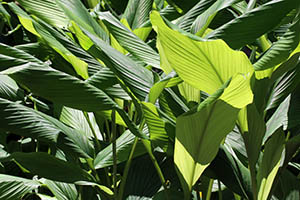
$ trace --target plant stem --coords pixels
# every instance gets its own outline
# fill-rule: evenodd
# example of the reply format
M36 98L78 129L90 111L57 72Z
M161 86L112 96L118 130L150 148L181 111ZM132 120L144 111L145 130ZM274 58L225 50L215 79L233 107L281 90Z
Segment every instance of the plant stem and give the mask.
M136 136L130 153L127 163L126 161L126 163L122 178L120 187L118 195L118 199L121 200L122 200L125 187L128 174L131 164L133 157L133 155L137 145L138 139Z
M221 200L222 200L222 193L221 184L220 180L217 180L218 184L218 199Z
M95 131L92 125L87 112L83 111L83 113L85 117L92 132L94 139L96 147L96 151L99 152L101 149L101 145L98 139Z
M113 183L114 195L114 199L117 199L117 182L116 178L117 172L117 160L116 143L116 127L115 118L116 112L114 109L112 112L112 138L111 136L112 142L113 158Z
M208 188L207 193L206 200L210 200L211 198L212 190L214 179L210 179Z
M153 163L158 175L160 180L163 187L166 192L168 191L168 189L165 179L158 163L153 153L152 152L150 142L149 140L142 139L142 141L149 155L152 162ZM166 199L169 199L169 195L167 193L166 195Z

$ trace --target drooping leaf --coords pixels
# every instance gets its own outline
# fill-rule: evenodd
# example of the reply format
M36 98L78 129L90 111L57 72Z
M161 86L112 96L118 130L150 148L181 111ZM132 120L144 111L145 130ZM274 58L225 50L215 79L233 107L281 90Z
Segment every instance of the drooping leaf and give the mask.
M206 38L211 39L222 39L233 48L236 49L244 46L253 42L258 38L264 34L268 32L277 26L286 15L293 9L298 7L300 3L298 0L273 0L256 8L249 11L216 29L206 36Z
M69 183L73 183L77 181L88 181L93 180L93 177L85 171L79 167L75 165L65 161L61 160L50 155L46 153L42 152L26 153L18 152L12 154L11 157L15 159L18 163L26 169L30 171L30 173L38 175L38 176L46 178L51 180L64 182Z
M31 192L36 189L41 185L38 181L8 175L4 174L0 174L0 178L1 182L0 187L0 199L11 200L21 199L26 194Z
M86 111L92 111L107 110L116 107L116 103L110 98L102 91L91 85L86 83L78 78L71 76L67 74L54 69L46 65L41 66L33 63L29 63L21 66L11 68L3 72L3 73L7 74L19 83L24 85L28 88L34 93L54 102L74 108L79 109Z

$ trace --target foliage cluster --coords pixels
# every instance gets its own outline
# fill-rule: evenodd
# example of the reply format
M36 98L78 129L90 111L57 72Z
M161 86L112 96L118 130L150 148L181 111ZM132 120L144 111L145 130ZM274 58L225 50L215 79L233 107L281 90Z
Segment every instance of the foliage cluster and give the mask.
M168 200L185 199L268 200L300 200L300 165L299 160L300 138L300 0L144 0L1 0L0 8L0 200L28 199L55 200L143 199Z

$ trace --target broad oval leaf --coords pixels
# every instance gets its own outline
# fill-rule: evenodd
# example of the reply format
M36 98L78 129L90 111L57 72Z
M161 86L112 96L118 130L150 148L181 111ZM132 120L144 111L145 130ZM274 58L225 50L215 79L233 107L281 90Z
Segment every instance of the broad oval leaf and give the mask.
M167 27L157 12L153 12L151 16L151 20L155 30L158 34L158 47L162 60L166 61L162 66L163 70L168 74L173 68L183 80L192 86L207 93L212 94L230 78L234 75L240 73L248 75L253 73L253 68L246 55L242 52L232 50L227 46L225 42L221 40L200 42L199 41L195 41Z

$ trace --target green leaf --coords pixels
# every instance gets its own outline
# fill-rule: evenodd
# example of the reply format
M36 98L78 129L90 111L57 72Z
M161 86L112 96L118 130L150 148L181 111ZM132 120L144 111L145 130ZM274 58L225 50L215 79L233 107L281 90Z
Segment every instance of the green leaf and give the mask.
M227 145L221 145L218 153L215 159L211 163L210 165L203 174L209 176L211 170L213 172L213 176L210 178L217 178L225 184L225 186L235 193L247 199L252 199L253 195L251 189L251 179L249 169L243 165L243 164L238 158L234 152L232 148Z
M246 76L251 75L253 71L253 67L245 54L242 52L235 51L231 49L221 40L201 42L193 40L167 27L157 12L153 12L151 16L151 20L155 30L158 34L158 48L163 61L166 57L166 62L162 64L162 69L167 73L171 72L171 66L183 80L192 86L209 94L213 93L230 78L234 75L240 73Z
M23 100L24 95L24 91L17 85L15 81L6 75L0 75L0 97L3 98L8 99L13 101L22 100Z
M167 151L168 146L169 142L169 137L165 129L166 124L165 123L163 120L159 115L157 109L155 105L151 103L143 102L142 105L143 110L145 119L149 130L150 135L150 139L154 144L159 146L160 147L164 150Z
M249 102L245 102L237 108L233 106L232 101L236 100L232 97L237 97L240 93L232 93L238 91L244 90L241 88L237 89L238 83L233 79L222 86L218 91L201 103L197 109L197 112L191 114L187 113L177 118L176 127L176 135L174 159L176 165L179 171L179 175L181 178L185 192L190 191L192 187L217 154L220 144L225 137L234 127L238 115L239 109L249 104ZM231 100L227 101L229 96Z
M7 45L2 43L0 43L0 63L2 66L0 70L4 70L10 67L18 65L25 64L29 62L33 62L37 63L42 64L42 61L41 61L30 54L18 49Z
M33 190L37 189L41 184L37 181L8 175L4 174L0 174L0 178L1 182L0 187L0 199L11 200L21 199L25 194L29 193Z
M232 0L226 1L222 0L218 0L200 15L199 15L193 23L191 27L191 32L194 33L198 33L196 34L202 36L208 26L214 17L218 12L219 11L226 8L239 1L241 0Z
M83 134L72 129L68 127L56 119L49 116L45 114L27 107L23 106L23 105L0 98L0 120L2 123L2 128L7 131L23 136L31 137L51 144L58 142L58 147L63 148L70 151L75 152L81 156L86 158L90 158L94 156L94 151L91 144L87 138Z
M54 26L56 26L60 28L66 28L68 25L69 20L68 19L61 8L57 6L55 0L18 0L18 1L22 7L26 9L29 13L31 13L40 18L46 22Z
M77 181L88 181L93 180L92 176L77 166L68 162L61 160L43 152L25 153L18 152L12 154L11 157L13 158L21 165L33 174L46 178L51 180L64 182L69 183L73 183Z
M116 143L117 147L117 163L120 163L125 161L128 160L129 155L132 148L133 142L134 144L135 137L130 131L126 131L117 139ZM96 169L98 169L110 166L114 165L113 164L113 159L112 144L111 144L98 153L94 161L95 170ZM136 148L134 156L138 156L146 153L144 146L141 142L138 142Z
M180 29L184 30L185 31L190 31L192 25L196 18L206 11L216 0L201 0L192 8L185 14L181 17L180 17L176 23Z
M35 18L35 20L28 15L20 8L14 4L10 4L13 10L18 16L22 25L29 31L39 37L44 39L50 47L54 49L57 52L66 60L71 64L72 64L76 72L84 78L87 79L88 77L87 63L86 63L78 58L67 49L66 49L64 45L60 43L54 35L60 35L54 29L42 21L37 18Z
M114 73L120 80L125 83L128 88L134 93L135 96L141 100L144 100L153 84L153 76L151 72L145 68L141 66L128 57L122 54L107 44L102 40L98 37L90 33L85 30L83 31L94 43L98 49L105 53L100 58Z
M93 135L91 128L88 123L87 120L84 115L83 111L82 111L64 106L63 106L59 114L59 120L69 126L83 133L88 137L92 137ZM101 134L99 129L96 123L92 123L95 125L92 125L93 130L95 131L99 138L101 138ZM92 113L88 113L90 120L95 122L95 120L95 119Z
M242 135L244 140L245 145L247 152L248 159L249 165L251 169L255 169L256 163L259 157L263 139L264 135L265 135L266 127L265 123L262 117L258 112L256 108L255 104L250 104L252 105L247 106L247 114L248 130Z
M285 144L284 146L285 139L284 134L281 128L279 128L273 135L270 139L266 144L263 157L262 162L259 168L257 176L258 184L258 200L267 200L269 194L271 190L272 185L279 168L282 157L282 153L284 149Z
M267 51L254 65L255 70L263 70L274 67L289 58L290 55L295 49L298 46L300 38L300 20L297 20L285 33L278 41L272 44L272 45Z
M147 22L149 18L149 14L152 9L153 0L129 0L129 1L122 17L126 19L132 30L134 30L140 27L146 22Z
M77 200L78 193L75 185L61 182L53 181L45 179L42 179L41 182L46 185L48 189L52 192L57 199L62 200Z
M280 105L288 95L294 91L295 91L300 82L300 63L298 63L295 68L289 71L279 78L277 80L274 85L274 87L270 94L267 109L275 108Z
M274 197L275 195L277 199L286 200L296 200L300 198L300 185L299 180L293 173L288 170L284 170L280 175L279 182L276 187Z
M80 0L55 0L58 6L64 11L66 16L72 21L76 22L79 26L96 35L105 41L108 41L109 37L105 31L90 14L86 8L84 6Z
M298 7L300 3L298 0L273 0L261 6L251 10L225 24L208 34L205 38L212 39L222 39L233 48L236 49L244 46L253 42L258 38L264 34L268 32L277 26L286 15L293 9Z
M158 53L157 53L148 45L142 40L138 37L132 32L124 25L118 20L108 12L104 13L99 13L100 19L102 19L109 31L119 43L119 44L129 52L135 57L146 64L154 67L160 69L160 59Z
M113 108L118 105L102 91L91 85L77 78L64 73L54 69L46 65L41 66L33 63L29 63L21 66L11 68L1 73L7 74L19 83L24 85L32 91L33 93L43 97L54 102L74 108L86 111L91 111L108 110Z
M149 95L149 102L153 103L157 102L156 101L159 97L163 90L168 87L172 87L177 85L183 81L177 76L177 75L173 70L172 72L167 75L167 76L163 78L158 82L154 84L150 90Z

